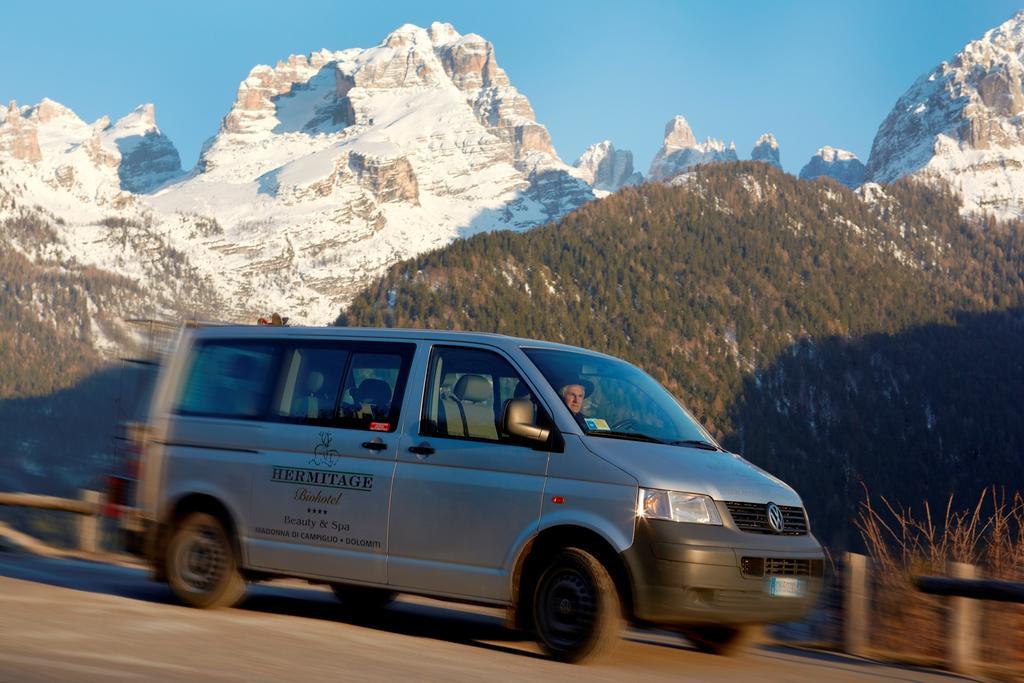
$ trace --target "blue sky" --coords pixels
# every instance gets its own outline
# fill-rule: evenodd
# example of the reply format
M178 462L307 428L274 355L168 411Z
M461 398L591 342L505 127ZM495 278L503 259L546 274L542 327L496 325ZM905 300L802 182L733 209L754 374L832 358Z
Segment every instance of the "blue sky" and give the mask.
M68 105L89 122L106 113L114 120L145 101L155 103L159 127L176 143L186 169L195 163L203 140L214 134L233 101L238 84L254 65L324 48L334 50L375 45L400 24L450 21L462 33L478 33L494 43L498 60L516 87L530 98L540 122L548 126L558 153L570 164L590 143L606 138L634 153L637 168L645 172L660 143L665 122L675 114L686 115L699 139L709 136L735 141L741 158L747 158L754 141L762 132L773 132L779 140L784 168L795 173L821 145L850 148L866 162L877 126L913 80L1022 7L1002 0L950 2L911 0L862 0L858 2L657 2L541 1L425 3L394 0L373 3L180 0L164 4L113 1L104 3L56 2L7 4L0 32L0 99L32 104L46 96Z

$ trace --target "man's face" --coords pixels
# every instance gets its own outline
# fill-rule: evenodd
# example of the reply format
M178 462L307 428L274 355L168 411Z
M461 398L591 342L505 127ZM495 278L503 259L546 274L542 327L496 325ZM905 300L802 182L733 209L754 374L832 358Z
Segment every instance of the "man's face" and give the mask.
M576 384L570 384L563 388L563 398L567 406L574 415L579 413L582 407L585 394L584 388L580 385Z

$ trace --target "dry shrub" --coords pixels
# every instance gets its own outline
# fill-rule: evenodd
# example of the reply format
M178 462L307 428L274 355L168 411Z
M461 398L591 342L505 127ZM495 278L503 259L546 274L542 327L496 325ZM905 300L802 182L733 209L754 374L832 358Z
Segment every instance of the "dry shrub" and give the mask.
M977 565L979 577L1024 582L1024 497L1019 491L1011 496L993 487L982 492L973 508L955 509L954 496L949 496L941 522L936 524L930 505L925 501L920 516L912 509L881 498L882 509L875 509L867 492L856 522L872 562L873 576L873 614L872 645L879 649L931 659L943 659L947 649L948 599L919 593L913 584L913 577L921 575L950 576L953 562ZM987 602L983 606L981 642L982 661L1013 665L1024 662L1024 605Z
M981 562L986 575L991 578L1019 582L1024 582L1024 498L1019 491L1009 500L1004 496L996 502L990 521L991 529ZM1019 665L1024 664L1024 605L1019 604L987 602L984 606L982 628L983 658L987 661Z

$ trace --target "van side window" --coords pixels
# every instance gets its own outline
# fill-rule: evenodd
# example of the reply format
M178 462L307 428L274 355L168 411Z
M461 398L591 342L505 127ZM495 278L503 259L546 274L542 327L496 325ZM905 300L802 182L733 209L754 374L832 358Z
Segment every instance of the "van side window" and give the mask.
M428 372L426 400L422 411L421 434L458 438L504 442L523 443L520 439L502 431L502 420L505 407L511 399L529 399L533 405L537 424L545 424L549 422L532 391L514 368L500 355L485 350L455 347L434 347Z
M338 425L344 428L386 432L393 432L397 427L409 366L415 347L407 344L378 344L374 350L357 350L352 353L349 367L342 385L342 392L337 414Z
M276 378L274 371L276 352L274 345L239 341L217 340L198 343L194 348L186 382L176 408L176 412L187 415L248 419L258 418L263 415L271 388Z
M270 416L300 423L323 424L329 423L333 418L342 377L349 355L348 351L335 345L319 343L288 345L282 354L277 391L271 403Z

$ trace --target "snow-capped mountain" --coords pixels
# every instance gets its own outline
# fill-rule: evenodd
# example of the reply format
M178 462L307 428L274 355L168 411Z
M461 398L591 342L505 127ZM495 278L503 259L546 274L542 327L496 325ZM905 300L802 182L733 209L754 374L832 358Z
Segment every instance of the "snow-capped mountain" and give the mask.
M148 315L204 314L245 321L278 309L298 322L321 323L331 321L354 293L395 262L477 232L504 228L523 229L554 219L595 197L644 179L633 167L632 154L605 141L592 146L571 166L561 160L526 97L515 88L497 62L493 45L475 34L460 35L451 25L436 23L427 28L403 25L375 46L291 56L272 66L255 66L243 80L217 134L206 142L196 167L184 173L177 150L157 126L153 105L144 105L113 123L107 116L88 124L67 107L48 99L32 106L0 106L0 222L34 206L52 222L58 237L52 256L79 267L116 273L137 283ZM855 188L866 180L885 183L906 175L947 180L964 196L966 210L990 210L1009 216L1024 215L1024 16L1022 12L919 80L897 104L876 135L868 170L852 153L824 146L799 173L801 178L828 176ZM651 164L647 180L666 181L697 164L737 161L735 145L712 138L698 142L686 120L679 115L666 124L662 146ZM750 157L779 167L779 146L773 135L765 134L755 144ZM202 306L189 303L183 293L202 289ZM33 255L33 246L14 240L14 248Z
M44 188L62 191L75 200L101 206L127 201L126 192L142 192L183 174L178 152L156 125L153 105L144 105L111 125L107 116L87 125L72 110L48 98L36 105L19 107L13 100L5 110L0 109L0 161L17 171L17 177L27 184L23 191L47 207L51 198Z
M255 66L239 87L235 101L192 171L182 176L177 152L156 126L152 106L141 107L112 126L106 118L88 125L66 108L47 100L35 107L10 107L0 122L0 189L10 197L9 207L39 204L56 217L70 258L93 266L143 278L142 269L125 262L146 263L148 251L133 250L132 240L110 235L106 225L126 221L131 230L164 240L194 277L222 297L221 318L247 321L276 309L300 322L323 323L333 320L351 295L394 262L477 232L503 228L524 229L557 217L595 197L583 171L562 163L526 97L517 91L496 61L492 44L474 34L461 35L449 24L434 23L428 29L403 25L375 47L292 56L274 66Z
M770 133L765 133L758 138L751 152L751 160L765 163L781 169L780 155L778 143L774 135Z
M830 177L851 188L855 188L862 184L865 179L866 169L864 165L854 153L846 150L826 146L818 149L808 162L801 170L799 174L800 179L809 180L820 177Z
M639 184L643 179L642 174L633 170L633 154L627 150L617 150L609 140L604 140L589 147L574 163L574 167L578 169L582 178L592 185L595 190L605 193L612 192L626 185Z
M1004 217L1024 217L1024 94L1021 89L1024 72L1024 15L1023 11L969 44L949 61L920 77L898 101L879 128L874 140L868 165L868 179L883 184L904 176L947 181L962 196L965 212L988 211Z
M698 143L685 117L677 115L666 124L663 144L653 160L646 178L651 181L664 181L692 166L704 163L738 160L735 145L730 142L728 146L722 141L708 137L703 143Z

